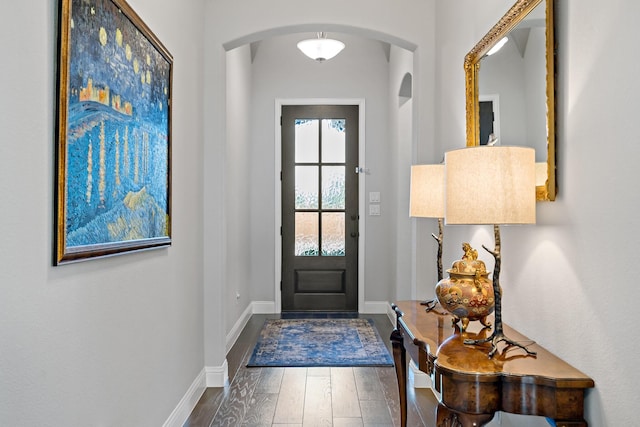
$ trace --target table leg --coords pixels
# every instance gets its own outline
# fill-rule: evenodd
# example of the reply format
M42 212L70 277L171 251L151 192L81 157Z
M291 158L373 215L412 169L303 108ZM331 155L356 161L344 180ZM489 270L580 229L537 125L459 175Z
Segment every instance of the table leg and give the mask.
M436 427L479 427L484 426L490 422L494 416L494 414L469 414L452 411L443 404L439 403L436 414Z
M393 351L394 362L398 385L400 406L401 422L401 427L406 427L407 423L407 387L406 350L403 343L403 338L402 334L398 329L394 329L391 334L390 340L391 340Z

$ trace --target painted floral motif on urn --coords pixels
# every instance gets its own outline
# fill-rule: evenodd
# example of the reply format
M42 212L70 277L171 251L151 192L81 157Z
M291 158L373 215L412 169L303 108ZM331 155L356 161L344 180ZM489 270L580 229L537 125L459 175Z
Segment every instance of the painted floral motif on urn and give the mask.
M479 320L484 327L492 326L485 320L494 310L494 295L492 281L488 278L489 274L483 261L479 260L477 250L471 247L469 243L463 243L462 247L464 254L461 259L454 262L451 268L447 270L449 277L441 280L436 286L435 291L437 299L443 308L453 315L453 323L461 322L461 331L465 331L470 321Z

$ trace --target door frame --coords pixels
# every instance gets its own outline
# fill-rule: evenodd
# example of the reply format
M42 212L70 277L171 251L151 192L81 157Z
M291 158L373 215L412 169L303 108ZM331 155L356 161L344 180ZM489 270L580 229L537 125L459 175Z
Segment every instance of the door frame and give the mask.
M500 138L500 111L499 94L488 94L484 95L479 95L478 102L492 102L492 108L494 116L493 124L494 130L494 134L498 140L498 144L499 146L501 141Z
M366 222L364 190L366 178L365 153L365 98L312 98L290 99L275 99L274 127L275 131L275 172L274 176L275 196L275 223L274 227L275 243L275 275L274 279L275 299L275 313L282 313L282 296L280 286L282 274L282 241L280 232L282 224L282 201L280 172L282 168L282 138L280 120L282 107L288 105L357 105L359 110L358 117L359 123L358 166L365 171L358 174L359 199L358 204L360 214L359 225L358 254L358 312L363 312L364 306L364 271Z

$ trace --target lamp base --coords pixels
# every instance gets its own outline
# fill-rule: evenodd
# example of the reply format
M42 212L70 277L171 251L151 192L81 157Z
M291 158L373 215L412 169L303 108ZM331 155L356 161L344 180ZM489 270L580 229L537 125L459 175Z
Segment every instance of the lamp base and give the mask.
M438 236L432 233L432 237L436 240L438 244L437 261L437 267L438 281L441 281L443 277L442 256L443 246L443 232L444 220L441 216L438 220L438 227L439 231ZM425 311L428 312L433 311L436 307L439 301L438 301L437 297L429 300L424 300L419 304L426 306ZM436 311L436 313L441 314L446 314L444 313L440 313Z
M488 338L476 340L465 339L463 344L476 345L491 342L491 349L487 356L491 359L498 350L498 344L503 341L508 347L513 346L521 348L530 356L535 356L536 352L531 351L522 344L512 340L504 335L503 328L501 304L502 296L502 289L500 285L499 278L501 267L501 242L499 225L495 224L494 230L495 247L493 251L483 245L483 248L493 256L495 260L494 266L493 283L493 287L495 302L495 307L494 312L495 320L494 331Z
M435 310L439 302L436 297L432 299L428 300L421 301L420 304L421 305L425 306L425 310L427 313L433 311L437 314L442 315L447 315L447 313L442 311L436 310Z
M498 350L498 344L501 342L505 343L507 347L515 346L520 348L524 350L527 354L534 357L537 353L528 349L526 346L509 338L502 332L498 332L497 333L495 329L491 336L484 339L475 340L469 339L465 339L463 342L468 345L476 345L491 342L491 349L487 357L492 358Z
M428 312L434 309L436 305L438 302L436 298L433 298L433 299L421 301L420 304L421 305L426 306L426 311Z

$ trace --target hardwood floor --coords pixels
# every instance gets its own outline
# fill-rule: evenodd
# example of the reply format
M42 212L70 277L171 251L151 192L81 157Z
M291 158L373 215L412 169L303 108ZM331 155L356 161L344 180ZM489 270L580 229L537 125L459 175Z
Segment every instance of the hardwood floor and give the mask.
M279 318L279 315L253 315L227 356L229 368L229 386L222 388L208 388L201 398L183 427L209 427L228 426L233 427L324 426L347 427L355 426L368 427L399 427L400 421L397 384L394 367L270 368L245 368L264 320L268 318ZM438 403L429 389L416 389L414 393L408 393L408 427L431 427L435 425L434 410ZM391 352L391 346L388 338L393 328L386 315L361 315L373 320L380 335Z

